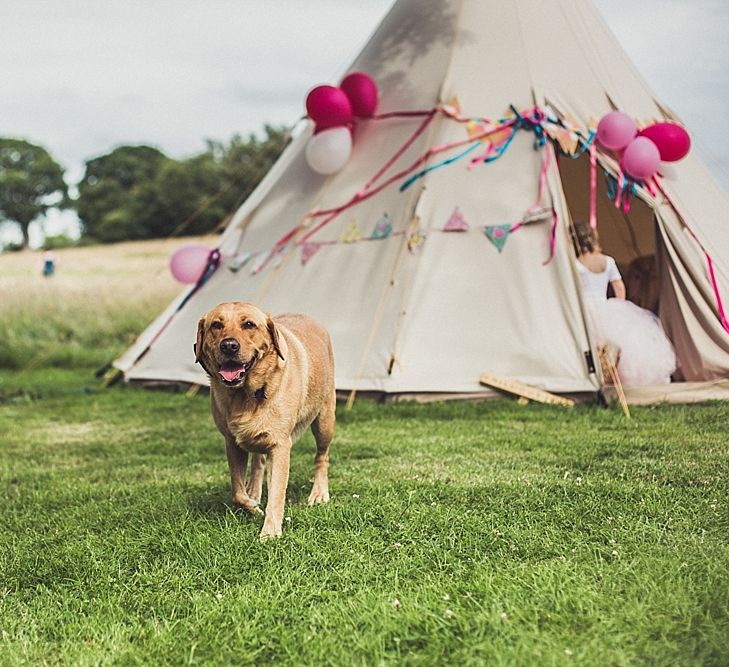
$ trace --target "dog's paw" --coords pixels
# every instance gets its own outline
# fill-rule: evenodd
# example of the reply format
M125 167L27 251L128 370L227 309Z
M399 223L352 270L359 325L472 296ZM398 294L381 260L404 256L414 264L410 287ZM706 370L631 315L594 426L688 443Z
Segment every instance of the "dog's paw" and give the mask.
M241 511L248 513L255 516L263 516L264 512L255 500L249 498L244 500L238 500L234 499L233 502L236 508Z
M259 541L263 543L272 540L278 539L282 536L282 532L281 528L267 527L265 524L259 536Z
M324 490L314 487L312 490L308 499L308 505L311 506L315 505L329 502L330 498L328 490Z

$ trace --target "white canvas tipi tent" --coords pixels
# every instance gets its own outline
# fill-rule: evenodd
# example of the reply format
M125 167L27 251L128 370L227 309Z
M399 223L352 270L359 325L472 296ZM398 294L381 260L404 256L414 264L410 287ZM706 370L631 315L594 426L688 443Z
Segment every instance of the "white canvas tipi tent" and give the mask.
M371 74L381 91L378 114L438 108L457 100L461 115L475 119L467 125L440 111L428 116L398 116L361 122L356 129L352 159L337 175L324 177L311 170L304 155L311 124L298 133L258 188L237 212L220 241L221 264L204 283L185 291L116 363L130 381L207 382L191 351L198 317L214 305L227 300L251 300L270 312L299 311L312 315L328 327L334 340L338 389L399 394L482 393L478 380L482 371L561 393L597 392L603 382L586 322L570 231L573 220L588 218L592 191L604 250L615 257L628 280L629 297L657 311L676 349L679 366L673 384L634 392L649 399L729 396L729 337L721 297L729 298L729 200L694 154L675 164L675 180L660 180L659 189L639 186L616 209L609 187L621 184L618 165L607 153L587 150L591 122L613 109L623 110L642 124L675 118L653 95L588 0L555 0L551 2L476 0L398 0L350 68ZM516 119L515 111L551 122L524 123L494 160L470 165L470 158L489 148L488 140L462 143L490 119ZM420 164L434 168L401 191L405 177L359 200L312 234L324 218L310 214L340 207L419 161L430 148L458 144ZM444 163L469 147L474 151L462 160ZM463 220L471 228L465 232L446 231Z

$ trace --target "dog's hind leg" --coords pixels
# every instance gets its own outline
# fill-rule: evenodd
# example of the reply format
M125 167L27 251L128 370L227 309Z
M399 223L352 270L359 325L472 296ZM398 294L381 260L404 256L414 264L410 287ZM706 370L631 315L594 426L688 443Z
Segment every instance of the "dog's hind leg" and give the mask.
M331 400L313 422L311 427L316 443L317 449L314 460L314 479L311 493L308 499L308 505L329 502L328 472L329 464L329 449L333 436L335 420L336 398L333 392Z
M263 481L265 470L265 462L266 458L265 454L251 454L251 466L249 479L247 483L246 488L249 497L260 504L262 493Z

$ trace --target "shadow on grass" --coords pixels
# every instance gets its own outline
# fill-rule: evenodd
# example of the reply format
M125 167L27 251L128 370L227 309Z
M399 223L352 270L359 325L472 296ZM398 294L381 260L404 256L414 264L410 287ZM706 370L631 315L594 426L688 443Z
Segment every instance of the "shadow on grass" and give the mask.
M187 496L187 505L193 513L203 516L224 516L231 512L244 516L248 516L245 512L233 505L231 501L230 488L227 483L222 483L209 493L203 489L193 489ZM306 505L311 489L311 481L306 475L300 476L291 474L286 496L286 505ZM265 509L267 501L267 488L265 483L260 504L261 508Z

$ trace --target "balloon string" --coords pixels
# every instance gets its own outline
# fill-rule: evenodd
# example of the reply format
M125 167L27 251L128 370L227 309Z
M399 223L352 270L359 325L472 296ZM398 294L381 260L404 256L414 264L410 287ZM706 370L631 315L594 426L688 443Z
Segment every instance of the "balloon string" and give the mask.
M402 155L427 128L435 116L436 110L433 109L422 124L416 130L411 136L375 174L365 184L356 195L361 195L369 189Z
M727 319L715 274L713 261L710 255L691 228L686 222L671 198L661 184L657 177L653 175L653 183L661 193L674 211L681 222L704 254L707 263L707 267L710 281L715 298L719 320L724 330L729 334L729 322Z
M625 175L621 168L619 170L619 176L615 196L615 200L614 202L615 208L620 208L620 205L624 190L625 184Z
M447 106L440 105L428 110L418 110L396 111L373 115L369 120L385 120L393 118L404 118L424 116L428 116L437 113L442 113L456 122L463 123L467 123L482 120L477 117L472 117L460 116Z

